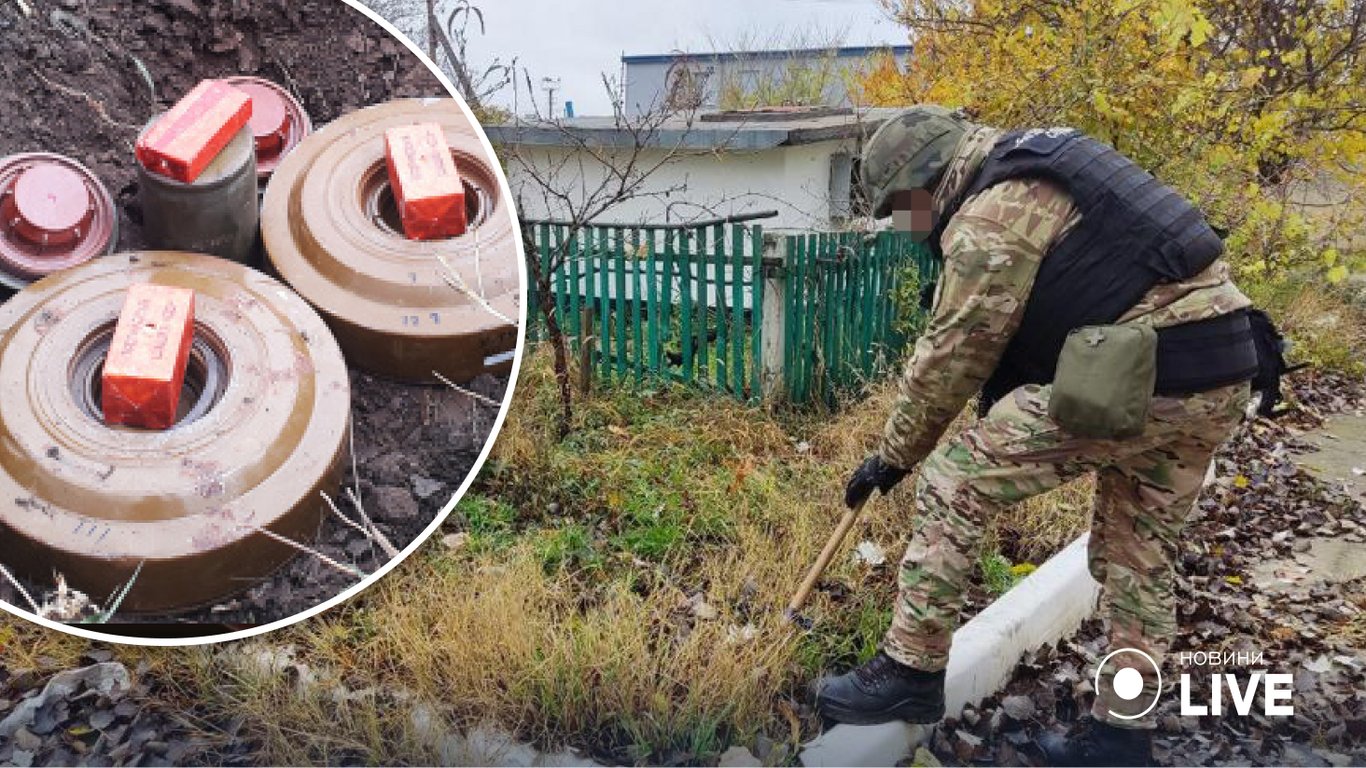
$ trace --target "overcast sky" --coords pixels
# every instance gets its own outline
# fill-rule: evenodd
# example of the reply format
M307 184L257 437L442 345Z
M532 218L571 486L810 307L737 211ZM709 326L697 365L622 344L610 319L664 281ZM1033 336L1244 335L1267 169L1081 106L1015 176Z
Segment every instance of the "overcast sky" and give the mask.
M619 79L622 55L658 54L680 50L696 52L744 47L786 47L792 40L838 41L845 45L905 45L906 33L887 17L877 0L629 0L623 3L600 0L487 0L477 3L486 15L487 35L472 37L469 54L473 64L485 64L496 56L506 62L514 57L531 77L536 97L544 108L546 94L541 89L542 77L559 77L562 83L555 102L573 101L578 115L610 114L610 102L600 79L603 72ZM509 108L514 105L511 91L497 101ZM517 97L525 113L527 95L523 87Z

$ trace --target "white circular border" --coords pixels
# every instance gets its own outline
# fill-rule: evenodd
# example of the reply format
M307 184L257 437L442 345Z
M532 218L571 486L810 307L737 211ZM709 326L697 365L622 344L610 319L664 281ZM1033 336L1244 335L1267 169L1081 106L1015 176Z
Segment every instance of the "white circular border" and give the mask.
M1101 695L1100 677L1105 664L1113 657L1121 653L1131 652L1139 655L1146 659L1153 668L1157 676L1157 690L1152 703L1142 713L1127 716L1116 713L1112 710L1107 710L1114 717L1125 720L1134 720L1145 716L1155 708L1161 697L1162 687L1162 674L1160 668L1153 658L1147 653L1135 648L1122 648L1111 652L1104 657L1098 665L1094 680L1094 688L1097 696Z
M522 238L514 237L518 260L518 272L522 288L517 342L514 361L504 399L484 446L468 475L447 504L424 531L396 557L360 582L319 605L285 619L250 629L196 638L145 638L99 632L46 619L0 600L1 610L44 627L87 639L122 645L153 647L191 647L238 641L275 631L314 617L356 596L385 576L422 546L444 522L467 491L485 463L506 418L515 389L523 358L528 311L526 298L528 279ZM433 73L475 128L481 144L490 157L497 157L482 127L447 76L412 41L389 22L357 0L340 0L379 26L404 46ZM505 201L514 199L501 164L495 164L495 171ZM514 221L518 217L514 208Z

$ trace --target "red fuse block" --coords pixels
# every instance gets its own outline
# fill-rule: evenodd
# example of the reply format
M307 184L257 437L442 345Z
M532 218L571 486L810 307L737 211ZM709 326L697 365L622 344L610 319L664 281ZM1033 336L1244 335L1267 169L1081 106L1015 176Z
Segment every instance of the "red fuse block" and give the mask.
M465 233L467 225L464 188L455 165L441 126L436 123L425 123L392 128L386 131L386 158L389 178L406 237L413 240L430 240L458 236Z
M136 284L129 289L116 326L102 374L101 406L106 423L153 429L167 429L175 423L193 335L194 295L193 290L152 284Z
M219 80L204 80L150 126L138 140L135 150L136 157L148 170L184 183L192 183L251 118L251 96Z

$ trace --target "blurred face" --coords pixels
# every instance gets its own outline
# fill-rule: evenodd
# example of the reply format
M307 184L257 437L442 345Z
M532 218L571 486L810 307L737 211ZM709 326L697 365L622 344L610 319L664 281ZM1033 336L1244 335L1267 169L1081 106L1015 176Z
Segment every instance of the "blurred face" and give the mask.
M922 189L894 192L892 199L892 223L894 231L911 234L916 242L922 242L928 238L933 228L933 199L930 191Z

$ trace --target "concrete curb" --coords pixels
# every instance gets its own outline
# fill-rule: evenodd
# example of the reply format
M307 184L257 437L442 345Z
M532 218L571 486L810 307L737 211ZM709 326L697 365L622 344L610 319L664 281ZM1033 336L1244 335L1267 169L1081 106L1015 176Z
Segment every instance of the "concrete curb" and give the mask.
M1085 533L955 632L946 675L946 713L950 716L994 693L1008 681L1022 654L1072 634L1096 607L1100 586L1089 576ZM931 733L931 728L898 722L879 726L838 725L806 744L799 761L809 768L820 766L864 766L893 765L909 756Z
M1072 634L1096 607L1100 586L1090 575L1087 565L1087 535L1083 534L971 620L955 633L946 679L946 712L954 714L996 692L1008 681L1023 653Z

